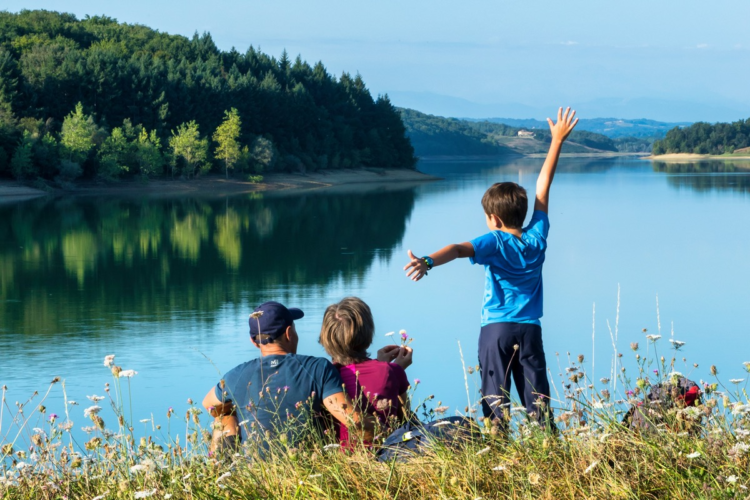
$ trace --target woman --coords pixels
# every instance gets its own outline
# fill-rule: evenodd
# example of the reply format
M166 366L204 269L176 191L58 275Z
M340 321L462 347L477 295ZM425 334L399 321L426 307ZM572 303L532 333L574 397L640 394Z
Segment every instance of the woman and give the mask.
M357 297L348 297L328 307L325 312L319 340L340 372L348 396L364 414L375 415L386 431L397 428L409 412L408 390L409 384L404 369L411 365L413 351L410 347L393 345L384 347L377 352L377 359L370 359L367 350L373 342L374 324L369 306ZM350 446L347 426L339 425L339 439L343 447Z

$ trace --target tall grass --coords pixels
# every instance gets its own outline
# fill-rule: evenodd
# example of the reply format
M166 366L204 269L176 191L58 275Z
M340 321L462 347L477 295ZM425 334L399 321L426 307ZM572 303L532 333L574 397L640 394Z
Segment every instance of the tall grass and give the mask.
M698 406L682 408L679 403L654 417L652 430L632 430L621 421L630 406L644 402L651 385L677 379L679 366L698 368L680 356L681 343L672 339L664 350L657 334L646 337L647 356L636 342L631 344L627 356L616 348L608 377L592 380L584 355L558 357L559 374L553 378L553 401L559 434L544 432L515 404L503 409L510 428L507 434L490 420L475 420L474 433L458 434L456 440L435 442L422 453L402 461L379 462L373 450L361 446L345 452L336 445L333 434L312 437L294 446L280 435L271 439L270 450L264 450L250 439L235 453L209 454L212 424L192 400L186 414L176 415L171 409L161 417L139 422L151 431L140 437L136 435L130 411L129 373L109 363L114 376L102 399L78 405L66 398L64 383L55 379L43 394L36 393L25 402L10 404L3 386L0 417L0 498L8 499L221 498L485 498L747 498L750 461L750 409L745 380L722 381L715 367L709 369L712 379L700 382L703 393ZM43 407L49 393L63 391L65 415L52 415ZM428 398L419 411L427 419L451 413ZM107 427L97 408L105 403L113 408L115 420ZM78 440L72 426L79 426L85 412L84 441ZM476 404L457 413L475 416L479 410Z

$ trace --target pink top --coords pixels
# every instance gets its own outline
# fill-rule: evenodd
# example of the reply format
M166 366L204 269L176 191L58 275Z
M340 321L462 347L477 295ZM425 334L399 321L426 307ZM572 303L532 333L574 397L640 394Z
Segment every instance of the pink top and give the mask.
M387 424L389 417L399 417L401 408L401 403L398 396L406 392L410 386L404 369L397 364L374 360L368 360L363 362L343 366L337 365L348 396L355 402L360 396L359 406L361 410L370 415L375 414L383 424ZM344 447L348 444L348 429L343 425L339 425L339 439Z

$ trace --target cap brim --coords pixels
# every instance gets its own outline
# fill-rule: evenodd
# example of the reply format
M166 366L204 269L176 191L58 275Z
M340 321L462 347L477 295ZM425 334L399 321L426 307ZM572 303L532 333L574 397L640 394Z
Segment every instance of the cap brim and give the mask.
M288 308L288 310L293 320L297 320L302 318L303 316L304 318L304 313L301 309L295 308Z

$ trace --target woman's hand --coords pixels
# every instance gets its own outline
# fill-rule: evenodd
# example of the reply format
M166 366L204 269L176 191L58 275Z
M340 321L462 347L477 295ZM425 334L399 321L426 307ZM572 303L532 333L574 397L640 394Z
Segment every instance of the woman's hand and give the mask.
M412 364L413 348L406 346L399 346L399 349L395 358L392 362L400 366L405 369Z
M384 347L377 351L377 360L384 362L393 362L399 354L400 346L396 345L389 345Z

